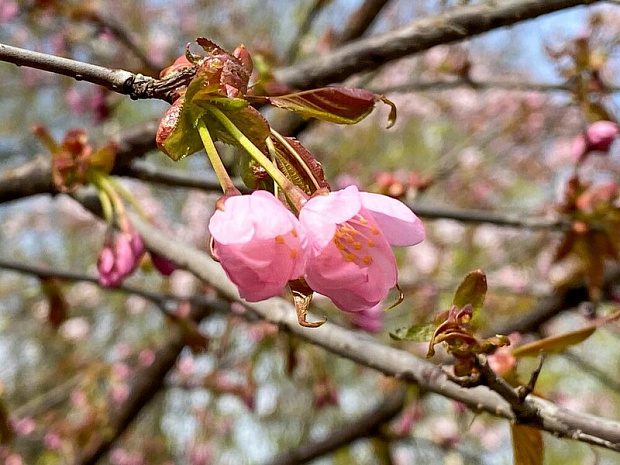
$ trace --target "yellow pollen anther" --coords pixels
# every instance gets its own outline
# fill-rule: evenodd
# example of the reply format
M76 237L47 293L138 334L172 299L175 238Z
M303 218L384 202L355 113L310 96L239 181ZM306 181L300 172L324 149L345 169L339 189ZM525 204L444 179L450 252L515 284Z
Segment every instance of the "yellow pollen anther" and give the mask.
M279 235L275 237L276 242L280 244L284 244L285 242L284 238L280 235Z
M296 249L292 249L290 252L290 254L291 258L295 259L297 256L297 251Z
M349 235L349 236L346 237L346 241L351 244L352 243L354 242L354 238L353 237Z
M367 245L372 248L373 246L374 248L375 244L373 240L372 239L368 239L367 241Z
M350 253L346 253L345 256L345 261L350 262L354 262L356 257L354 254Z
M359 242L355 242L354 245L355 250L361 250L362 248L362 243L358 241Z
M344 245L339 241L335 239L334 240L335 245L339 250L343 250L344 249Z
M363 217L360 216L358 220L361 224L367 224L368 222L368 220Z
M294 237L298 237L298 234L295 228L294 227L291 231L291 233Z
M372 263L372 258L369 256L367 255L363 257L363 260L364 264L369 265Z
M371 230L372 234L377 235L379 235L380 232L378 228L374 227Z

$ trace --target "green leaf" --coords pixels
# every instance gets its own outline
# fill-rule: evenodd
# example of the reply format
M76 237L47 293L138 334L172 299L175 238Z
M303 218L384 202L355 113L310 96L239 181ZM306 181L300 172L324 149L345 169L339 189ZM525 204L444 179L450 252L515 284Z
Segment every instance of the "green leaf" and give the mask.
M514 465L543 465L544 455L544 447L542 433L540 430L523 425L515 424L511 424L511 432L514 457Z
M414 325L410 327L397 329L389 334L392 339L397 340L401 340L415 342L427 342L431 340L437 326L436 324L432 323L427 323L429 324Z
M468 273L459 286L455 294L452 304L460 309L464 308L467 304L471 304L473 308L473 314L482 307L487 289L486 275L482 270L478 269Z
M392 107L389 121L391 126L396 118L395 105L384 97L363 89L357 89L342 87L326 87L279 96L263 97L257 100L266 100L274 106L299 113L304 116L338 124L356 124L371 113L377 101L381 101Z
M184 105L185 99L179 97L167 111L162 118L156 136L157 146L175 162L202 149L202 141L195 127L197 120L202 115L193 113L189 105Z

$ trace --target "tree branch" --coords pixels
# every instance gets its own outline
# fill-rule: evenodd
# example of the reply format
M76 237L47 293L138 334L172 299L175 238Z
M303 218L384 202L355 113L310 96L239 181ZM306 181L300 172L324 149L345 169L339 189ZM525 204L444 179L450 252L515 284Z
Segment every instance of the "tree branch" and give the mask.
M276 298L261 302L244 304L259 317L272 323L289 332L329 351L358 363L419 386L424 389L464 403L476 411L485 411L497 416L513 420L517 419L509 404L497 394L485 388L466 389L449 380L439 367L401 350L386 346L370 338L362 337L359 333L345 329L329 322L319 328L308 328L300 326L293 306L283 299ZM583 413L573 412L534 396L529 396L525 401L527 408L538 413L534 425L558 436L571 438L620 452L620 422L610 420ZM132 214L131 219L134 226L141 235L148 248L167 258L172 259L180 266L192 272L198 277L214 286L228 299L235 300L239 299L237 289L228 279L219 265L201 251L172 239ZM82 203L96 209L99 201L93 196L86 196L81 192L78 198Z
M437 45L465 39L499 28L576 6L596 3L602 0L498 0L493 2L455 7L444 13L415 21L407 26L385 34L351 42L330 53L307 60L300 64L277 70L275 76L291 88L306 89L341 81L358 72L372 70L390 61L423 51ZM116 70L68 59L0 44L0 60L22 66L27 66L91 82L134 98L156 98L170 102L176 89L189 83L196 71L192 69L185 70L161 80L134 74L124 70Z
M359 38L365 33L375 20L384 7L388 4L390 0L365 0L363 3L350 17L342 32L336 38L335 43L339 45L346 43Z
M279 70L275 73L277 78L294 88L305 89L322 86L334 82L340 82L353 74L363 71L374 70L392 60L423 51L435 46L469 38L496 29L579 5L587 5L595 3L600 0L497 0L452 8L444 13L415 21L404 27L382 35L375 36L349 43L331 53L309 59L300 64Z
M50 155L39 157L18 167L5 170L0 173L0 203L7 202L34 195L43 194L56 194L57 192L52 181L51 164ZM116 141L118 148L113 174L123 173L133 159L143 156L150 151L156 149L154 134L158 123L149 122L125 132Z
M196 295L184 297L171 294L152 291L122 284L114 288L109 288L101 285L96 277L73 272L50 269L38 266L29 265L0 258L0 269L9 270L42 278L55 278L62 281L79 282L88 282L96 285L104 290L112 292L117 291L137 295L157 305L167 316L171 316L170 312L178 304L182 302L187 302L198 307L208 307L212 312L225 313L230 312L230 305L222 300L212 296L208 296Z
M390 392L376 407L369 411L358 419L340 427L336 430L331 432L322 440L307 442L297 448L286 451L267 463L270 465L294 465L306 463L312 460L334 451L358 439L372 436L377 434L380 427L393 418L402 410L405 399L405 389L397 389L393 392Z

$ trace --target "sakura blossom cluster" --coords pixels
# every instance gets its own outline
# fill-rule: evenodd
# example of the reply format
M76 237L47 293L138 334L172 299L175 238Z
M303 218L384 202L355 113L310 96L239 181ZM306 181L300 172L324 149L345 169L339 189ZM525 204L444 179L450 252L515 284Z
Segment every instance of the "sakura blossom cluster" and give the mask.
M250 195L233 196L226 198L210 220L209 227L214 243L214 254L233 283L238 287L241 297L251 302L263 300L280 294L290 281L302 278L312 290L328 297L341 309L348 312L365 312L378 305L398 282L396 261L390 246L408 246L417 244L424 239L425 233L422 223L408 207L399 201L383 195L361 192L353 185L342 190L314 195L301 206L298 218L272 194L265 191L256 191Z

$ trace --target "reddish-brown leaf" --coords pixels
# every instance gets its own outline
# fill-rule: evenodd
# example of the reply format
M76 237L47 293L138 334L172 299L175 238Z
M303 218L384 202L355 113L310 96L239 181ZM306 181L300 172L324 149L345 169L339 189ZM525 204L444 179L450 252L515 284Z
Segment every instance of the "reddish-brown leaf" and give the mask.
M395 121L396 115L395 105L384 97L363 89L340 87L326 87L278 96L264 97L256 100L267 101L277 107L293 111L308 117L316 118L321 120L338 124L356 124L371 113L377 101L382 101L391 107L389 126Z

